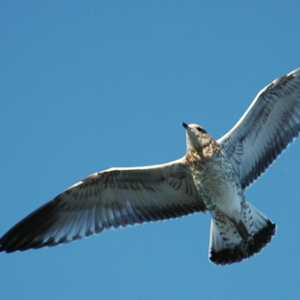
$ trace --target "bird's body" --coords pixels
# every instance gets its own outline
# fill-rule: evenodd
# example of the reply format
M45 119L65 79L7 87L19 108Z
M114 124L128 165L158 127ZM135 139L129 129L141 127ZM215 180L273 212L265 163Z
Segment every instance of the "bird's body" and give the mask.
M199 125L183 123L186 133L187 152L183 158L166 164L146 167L128 168L114 168L95 173L71 187L12 227L0 240L0 251L12 252L69 242L110 228L179 217L192 213L209 211L212 217L210 239L210 259L217 264L228 264L241 261L260 251L271 239L275 232L275 225L252 205L247 202L244 194L247 187L262 174L283 150L298 136L300 129L300 68L274 81L261 91L235 126L219 140L215 140Z
M186 159L192 175L195 185L202 200L207 210L211 213L212 217L210 251L210 257L213 262L220 264L225 264L239 261L254 254L259 251L271 240L271 236L275 233L275 226L254 207L250 208L249 204L246 201L239 177L221 149L220 145L207 134L202 128L195 124L188 125L184 124L187 134L187 150ZM262 230L266 230L263 240L258 240L257 236ZM199 140L206 141L204 144L199 143Z
M197 151L194 149L188 149L186 156L187 161L189 166L196 186L202 200L209 211L216 206L229 216L235 217L233 216L241 210L240 204L240 200L242 193L239 181L237 175L232 168L230 164L222 152L219 145L212 139L205 147L201 148ZM193 126L197 128L197 124ZM186 126L186 128L190 128L190 126Z

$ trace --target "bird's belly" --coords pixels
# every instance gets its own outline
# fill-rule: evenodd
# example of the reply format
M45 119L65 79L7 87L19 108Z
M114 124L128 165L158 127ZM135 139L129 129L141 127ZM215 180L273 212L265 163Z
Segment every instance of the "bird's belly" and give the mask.
M241 209L241 197L239 194L239 190L236 184L235 175L230 172L225 172L221 169L217 167L217 170L211 169L204 169L201 171L196 171L194 174L194 181L200 195L208 210L219 209L229 217L236 217L240 213Z

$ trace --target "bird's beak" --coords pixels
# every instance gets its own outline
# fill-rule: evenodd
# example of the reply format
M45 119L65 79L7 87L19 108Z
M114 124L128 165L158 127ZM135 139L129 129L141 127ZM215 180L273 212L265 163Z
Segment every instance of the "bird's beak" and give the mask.
M183 122L182 121L182 125L185 129L189 128L188 124L187 124Z

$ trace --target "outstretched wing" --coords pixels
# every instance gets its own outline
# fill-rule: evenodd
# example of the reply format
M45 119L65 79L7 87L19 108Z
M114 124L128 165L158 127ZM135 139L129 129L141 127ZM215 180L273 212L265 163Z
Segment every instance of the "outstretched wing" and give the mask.
M100 233L105 229L112 227L116 228L133 224L179 217L185 215L205 210L205 206L199 196L184 158L167 164L148 167L130 168L113 168L92 175L71 187L43 206L36 210L13 227L0 240L0 251L12 252L18 250L22 251L31 248L39 248L45 246L50 246L68 242L96 233Z
M300 127L300 69L298 69L276 80L260 91L250 106L242 117L230 131L218 140L224 153L229 160L240 177L243 189L248 186L261 175L285 148L299 135Z

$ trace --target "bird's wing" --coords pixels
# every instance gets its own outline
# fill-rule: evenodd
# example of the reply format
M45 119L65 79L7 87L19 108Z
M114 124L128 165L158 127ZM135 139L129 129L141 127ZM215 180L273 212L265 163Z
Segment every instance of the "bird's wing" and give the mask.
M200 198L192 179L191 174L185 163L185 158L166 164L148 167L128 168L114 168L93 174L68 189L49 202L32 213L17 224L0 239L0 251L12 252L18 250L22 251L31 248L37 248L69 242L95 233L99 233L105 229L112 227L116 228L133 224L174 218L201 211L205 211L205 206Z
M218 141L223 151L240 177L244 189L248 186L261 175L285 148L299 135L300 125L300 69L298 69L274 81L259 92L255 99L242 117L232 129L222 137Z

